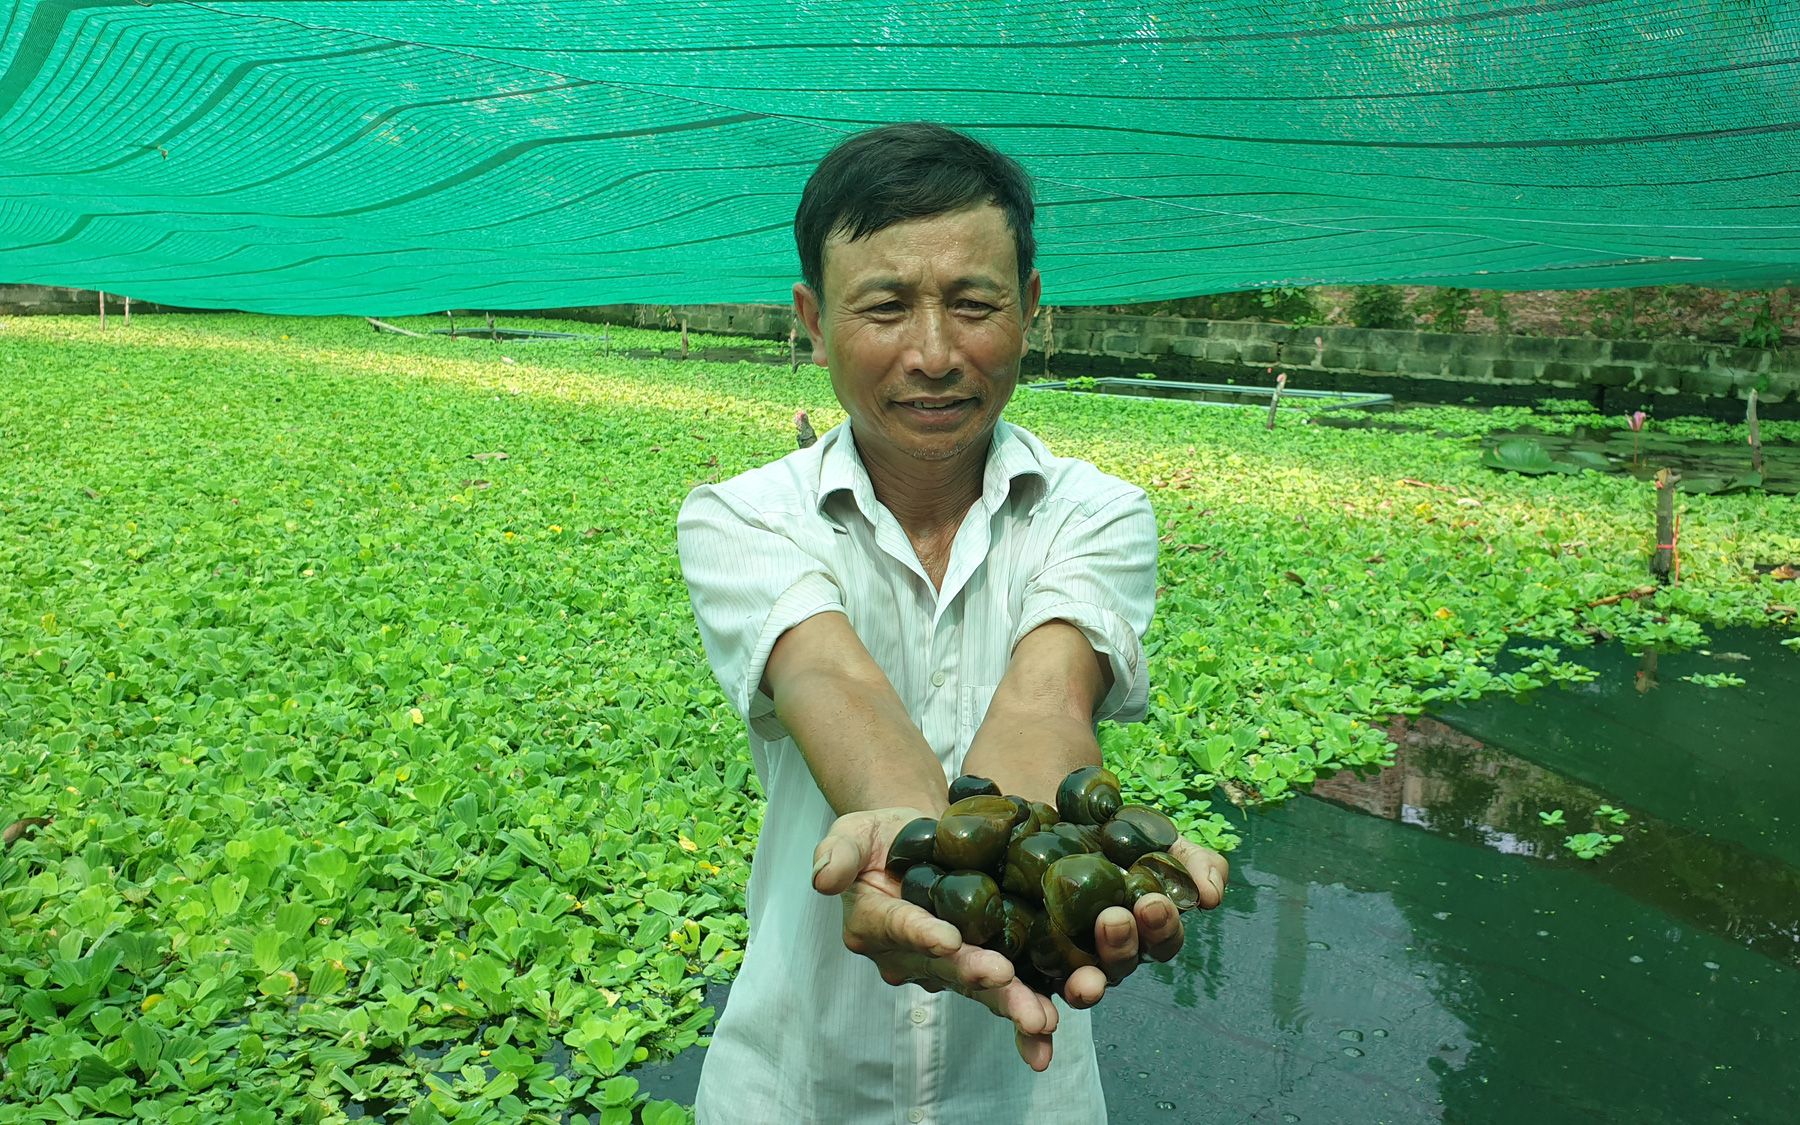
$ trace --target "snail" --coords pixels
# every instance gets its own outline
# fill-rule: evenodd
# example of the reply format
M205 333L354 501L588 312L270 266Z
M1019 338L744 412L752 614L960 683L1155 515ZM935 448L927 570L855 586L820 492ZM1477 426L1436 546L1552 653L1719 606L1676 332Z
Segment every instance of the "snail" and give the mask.
M1099 914L1112 907L1133 907L1145 894L1166 894L1180 912L1196 907L1200 898L1193 877L1169 852L1181 838L1171 818L1148 806L1123 804L1117 776L1100 766L1073 770L1058 787L1056 806L1002 794L990 779L962 776L949 786L953 801L940 818L919 817L903 826L890 843L886 869L901 877L901 897L955 926L966 942L994 949L1012 961L1020 980L1045 995L1054 994L1075 969L1097 963L1095 929Z

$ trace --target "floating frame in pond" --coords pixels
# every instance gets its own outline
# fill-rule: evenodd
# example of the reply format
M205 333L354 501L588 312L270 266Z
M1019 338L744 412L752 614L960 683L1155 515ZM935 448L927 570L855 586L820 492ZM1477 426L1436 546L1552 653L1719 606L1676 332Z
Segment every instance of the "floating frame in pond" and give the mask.
M1024 385L1032 390L1063 391L1119 395L1125 397L1146 397L1211 406L1268 409L1275 392L1274 387L1198 383L1167 380L1114 377L1080 380L1080 386L1070 386L1076 380L1035 381ZM1281 404L1283 408L1316 412L1350 409L1393 408L1394 396L1383 393L1359 393L1298 389L1290 387L1281 390Z

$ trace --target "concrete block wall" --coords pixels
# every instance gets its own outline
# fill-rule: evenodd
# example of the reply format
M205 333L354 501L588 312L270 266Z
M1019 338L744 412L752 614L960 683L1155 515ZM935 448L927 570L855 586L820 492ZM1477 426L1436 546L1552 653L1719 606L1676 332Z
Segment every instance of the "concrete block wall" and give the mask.
M0 285L0 316L45 315L97 315L99 308L99 295L96 291L33 285ZM151 313L199 310L181 310L152 303L133 300L132 313ZM124 297L109 293L105 299L108 314L122 314L124 310Z
M1764 350L1705 343L1477 335L1138 316L1055 313L1034 323L1024 372L1028 378L1152 373L1160 377L1269 386L1283 372L1295 388L1388 393L1403 401L1530 405L1542 398L1580 398L1611 414L1652 407L1660 415L1697 414L1733 420L1743 417L1748 389L1761 383L1760 412L1767 418L1800 418L1800 349ZM648 327L678 327L685 316L691 330L784 341L797 322L787 306L739 305L663 306L619 305L541 313ZM1046 364L1044 338L1047 319L1051 326L1052 350Z
M1156 317L1053 314L1049 374L1150 374L1267 385L1286 372L1290 386L1391 393L1405 401L1458 401L1472 395L1484 403L1529 403L1545 397L1583 398L1610 412L1654 406L1660 414L1695 413L1741 418L1749 389L1762 384L1759 400L1767 417L1800 417L1800 349L1765 350L1709 343L1476 335ZM1031 333L1038 359L1025 362L1029 374L1043 374L1044 317Z

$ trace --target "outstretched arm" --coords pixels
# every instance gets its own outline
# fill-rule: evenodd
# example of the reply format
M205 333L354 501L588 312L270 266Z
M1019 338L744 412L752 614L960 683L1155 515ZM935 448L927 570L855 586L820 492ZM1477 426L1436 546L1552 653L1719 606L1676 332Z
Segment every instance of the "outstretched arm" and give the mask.
M1057 619L1035 628L1020 641L964 761L964 772L992 779L1005 793L1050 802L1061 779L1078 767L1102 763L1092 716L1110 689L1113 679L1110 662L1094 651L1081 629ZM1161 961L1172 959L1183 943L1183 928L1173 903L1164 895L1146 895L1131 911L1115 907L1101 913L1095 927L1100 966L1077 969L1065 986L1064 997L1076 1008L1098 1003L1109 981L1116 984L1136 967L1140 950ZM1212 909L1221 900L1228 867L1222 855L1183 839L1172 851L1194 879L1203 908Z
M840 612L815 614L783 633L771 652L761 690L775 702L775 713L800 749L817 784L839 817L815 852L814 886L819 892L843 896L845 946L872 959L890 984L917 982L935 991L947 987L974 997L1014 1023L1022 1056L1039 1071L1048 1065L1056 1008L1015 979L1011 963L997 952L963 944L956 928L899 897L899 880L884 869L893 833L918 816L938 817L949 804L943 769L886 677Z

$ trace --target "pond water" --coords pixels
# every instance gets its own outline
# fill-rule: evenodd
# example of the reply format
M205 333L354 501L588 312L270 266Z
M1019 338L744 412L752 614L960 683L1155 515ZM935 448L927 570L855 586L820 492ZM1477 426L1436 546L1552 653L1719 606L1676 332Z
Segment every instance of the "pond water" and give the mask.
M1365 779L1342 773L1308 797L1266 813L1233 812L1242 834L1224 907L1191 920L1188 944L1173 964L1145 966L1095 1011L1096 1042L1114 1123L1560 1123L1629 1122L1638 1125L1794 1121L1800 1096L1800 716L1800 658L1769 631L1721 631L1705 652L1660 655L1654 668L1614 645L1579 655L1602 675L1591 684L1547 688L1521 700L1496 697L1394 725L1396 765ZM700 1051L638 1072L651 1095L691 1101ZM1569 834L1600 830L1625 837L1608 856L1581 861L1563 845ZM1705 688L1680 677L1723 670L1745 679L1743 687ZM1604 804L1628 816L1622 827L1595 812Z

